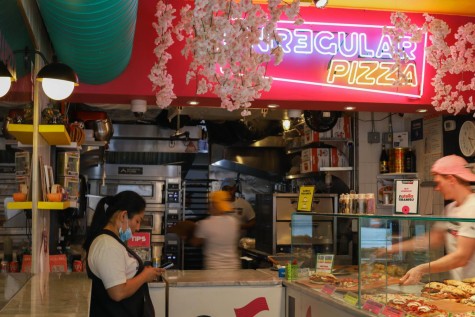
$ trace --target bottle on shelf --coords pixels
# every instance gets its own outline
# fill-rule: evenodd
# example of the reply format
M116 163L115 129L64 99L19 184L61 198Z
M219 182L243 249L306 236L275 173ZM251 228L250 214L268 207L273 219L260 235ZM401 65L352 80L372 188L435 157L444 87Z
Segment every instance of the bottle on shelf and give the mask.
M416 172L416 162L415 151L414 151L410 148L408 148L404 155L404 171L407 172Z
M389 159L384 143L382 146L382 149L379 161L379 171L381 174L390 172L389 171Z

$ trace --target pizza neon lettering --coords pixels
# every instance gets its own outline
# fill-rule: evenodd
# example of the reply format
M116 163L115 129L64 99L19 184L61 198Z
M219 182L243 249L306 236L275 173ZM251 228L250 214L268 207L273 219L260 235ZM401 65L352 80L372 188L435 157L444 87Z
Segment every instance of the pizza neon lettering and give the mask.
M273 68L268 73L274 80L347 89L351 89L415 97L421 97L424 77L425 54L424 50L427 40L427 33L422 44L413 43L405 36L398 45L404 50L407 59L403 66L401 74L397 73L391 51L390 38L382 33L383 26L348 24L335 24L329 23L307 22L302 26L297 27L289 21L280 21L277 30L282 39L280 44L286 56L279 68ZM303 63L309 66L304 72L313 72L314 79L291 68L297 63ZM394 83L402 74L406 77L408 82L406 86L397 90L393 89ZM269 52L276 46L275 42L271 45L261 42L255 48L261 52Z

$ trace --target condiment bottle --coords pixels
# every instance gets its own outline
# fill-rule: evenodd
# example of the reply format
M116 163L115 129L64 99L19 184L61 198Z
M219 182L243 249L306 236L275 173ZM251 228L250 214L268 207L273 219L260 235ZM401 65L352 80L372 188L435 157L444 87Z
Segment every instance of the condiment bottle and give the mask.
M374 193L367 193L366 196L366 214L374 214L375 212L375 200Z
M385 147L384 143L382 146L382 150L380 155L379 164L379 171L381 174L390 172L389 171L389 159Z
M359 195L358 193L358 213L362 214L366 213L366 199L365 194L360 193Z

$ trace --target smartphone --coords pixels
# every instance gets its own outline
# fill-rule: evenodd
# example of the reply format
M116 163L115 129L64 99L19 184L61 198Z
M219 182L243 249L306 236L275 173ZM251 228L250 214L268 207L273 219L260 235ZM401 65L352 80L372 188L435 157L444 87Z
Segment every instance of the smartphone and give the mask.
M170 262L167 262L163 264L159 267L161 268L168 269L174 266L174 263Z

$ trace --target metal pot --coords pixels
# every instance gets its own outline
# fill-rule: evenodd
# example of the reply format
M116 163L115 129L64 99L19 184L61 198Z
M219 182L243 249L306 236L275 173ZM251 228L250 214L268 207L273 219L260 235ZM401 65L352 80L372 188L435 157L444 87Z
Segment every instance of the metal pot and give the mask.
M94 131L94 138L95 136L96 141L109 141L113 134L113 126L109 118L106 119L96 120L95 119L93 127Z

